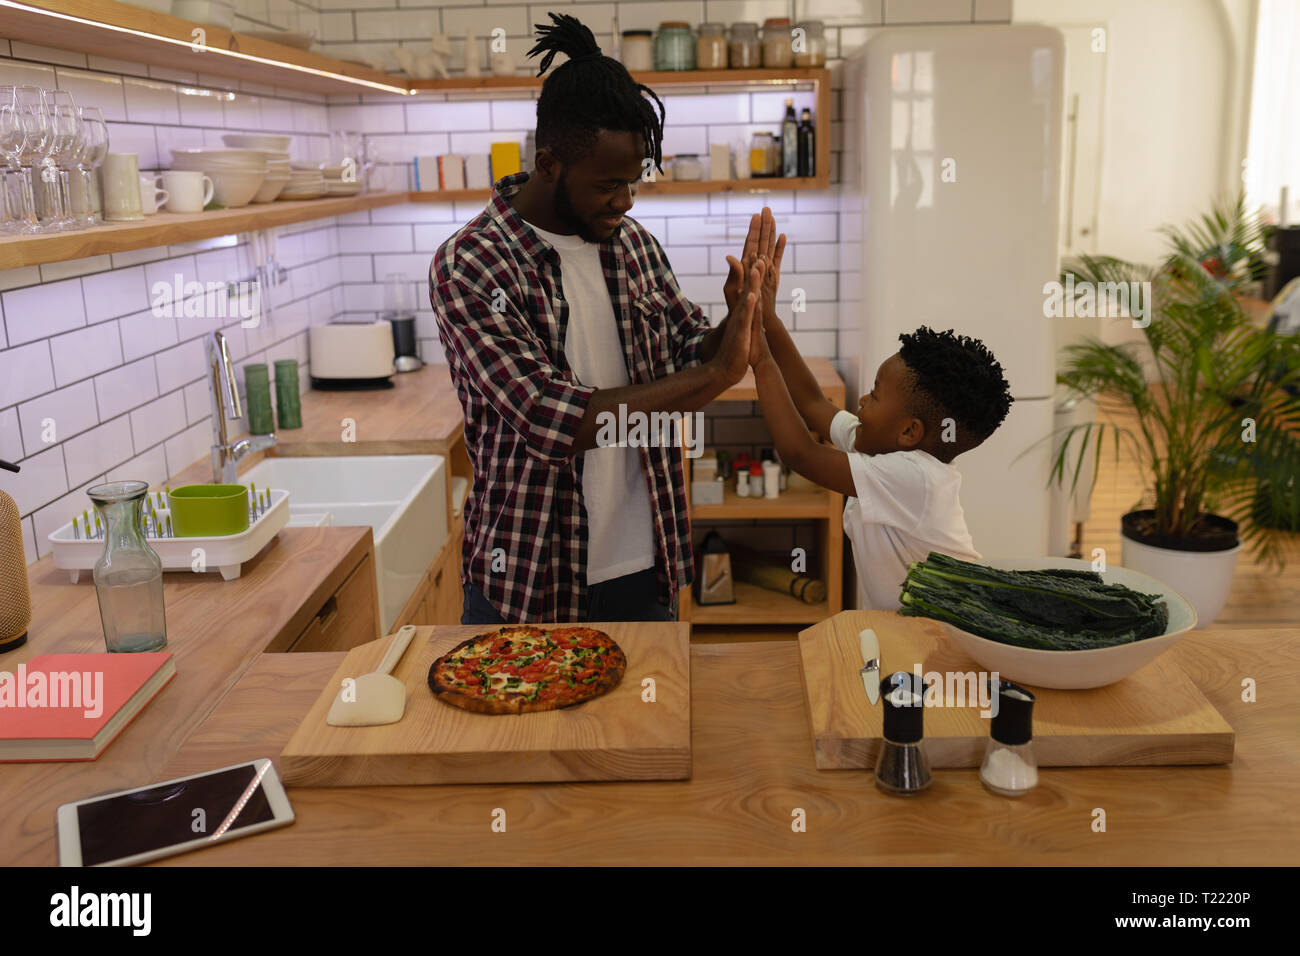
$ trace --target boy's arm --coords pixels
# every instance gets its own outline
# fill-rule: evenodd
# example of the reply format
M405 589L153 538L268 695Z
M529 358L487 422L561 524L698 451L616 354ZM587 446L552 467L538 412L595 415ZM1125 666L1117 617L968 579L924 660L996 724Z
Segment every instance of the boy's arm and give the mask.
M777 450L782 458L792 469L820 486L847 496L857 496L847 454L815 441L797 412L783 376L772 356L764 335L760 335L751 355L755 360L753 365L760 406ZM829 418L825 424L829 434Z

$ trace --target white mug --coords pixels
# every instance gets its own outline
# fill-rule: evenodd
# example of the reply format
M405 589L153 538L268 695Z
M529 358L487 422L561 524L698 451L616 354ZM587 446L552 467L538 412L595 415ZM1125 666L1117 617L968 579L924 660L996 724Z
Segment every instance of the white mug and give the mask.
M171 170L161 174L163 186L169 195L166 204L167 211L182 213L199 213L212 200L215 188L212 179L200 171L182 170Z
M158 175L141 174L139 181L142 211L145 216L156 214L159 206L165 204L169 198L169 192L157 185Z
M100 171L103 184L104 204L104 219L112 221L137 221L143 219L137 154L131 153L110 153L106 154Z

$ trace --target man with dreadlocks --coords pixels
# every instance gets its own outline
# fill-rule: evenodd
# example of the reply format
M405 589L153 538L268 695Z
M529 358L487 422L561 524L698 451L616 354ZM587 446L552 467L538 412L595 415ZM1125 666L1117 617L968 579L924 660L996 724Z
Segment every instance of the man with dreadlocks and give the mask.
M651 442L597 443L604 422L698 410L743 377L760 314L755 306L765 266L729 258L728 316L716 330L682 293L658 241L627 215L644 172L660 164L664 109L658 98L614 60L602 55L591 31L571 16L552 13L529 57L542 53L539 76L560 52L569 58L545 80L538 100L535 169L498 180L485 210L442 245L430 266L430 297L448 364L465 414L465 441L474 466L473 487L466 501L462 574L466 624L672 619L675 595L693 579L693 564L681 449Z

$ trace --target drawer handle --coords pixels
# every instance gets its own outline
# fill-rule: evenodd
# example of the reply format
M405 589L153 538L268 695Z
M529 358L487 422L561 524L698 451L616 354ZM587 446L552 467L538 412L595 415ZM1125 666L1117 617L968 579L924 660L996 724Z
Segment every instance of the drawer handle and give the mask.
M317 616L321 629L326 630L333 624L338 615L338 609L336 596L331 596L319 612Z

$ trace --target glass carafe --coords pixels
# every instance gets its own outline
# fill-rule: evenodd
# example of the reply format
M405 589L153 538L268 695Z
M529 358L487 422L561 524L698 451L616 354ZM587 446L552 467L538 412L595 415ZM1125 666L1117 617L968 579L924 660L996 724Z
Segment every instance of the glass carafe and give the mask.
M145 539L142 523L142 506L148 487L145 481L118 481L93 486L86 492L104 518L104 550L93 570L107 652L136 652L159 651L167 646L161 560Z

